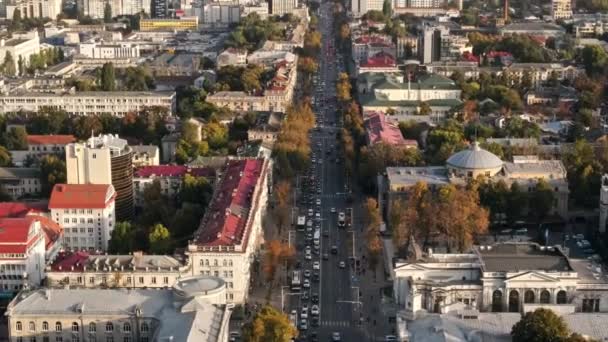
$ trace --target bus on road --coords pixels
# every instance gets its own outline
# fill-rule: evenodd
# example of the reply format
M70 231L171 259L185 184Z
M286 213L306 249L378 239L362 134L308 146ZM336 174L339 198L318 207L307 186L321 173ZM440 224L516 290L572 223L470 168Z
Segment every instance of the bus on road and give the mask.
M302 231L305 229L306 223L306 217L304 216L298 216L297 221L297 230Z
M345 225L346 220L346 216L344 212L342 211L340 211L338 215L338 226L340 227L344 227Z

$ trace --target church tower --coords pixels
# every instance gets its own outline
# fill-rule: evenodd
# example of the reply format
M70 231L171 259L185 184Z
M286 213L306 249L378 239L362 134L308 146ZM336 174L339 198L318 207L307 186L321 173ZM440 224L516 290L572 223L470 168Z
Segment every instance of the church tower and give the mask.
M599 207L600 211L599 228L599 232L604 233L606 230L606 226L608 215L608 174L604 174L601 181L600 200L600 205Z

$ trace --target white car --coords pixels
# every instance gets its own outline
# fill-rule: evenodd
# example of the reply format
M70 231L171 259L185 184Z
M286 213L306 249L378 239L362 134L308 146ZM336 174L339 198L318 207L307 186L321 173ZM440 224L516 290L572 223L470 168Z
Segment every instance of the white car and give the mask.
M303 283L303 287L306 288L310 288L310 280L308 279L304 279Z
M332 335L332 341L336 342L337 341L341 341L341 337L339 332L333 332Z
M343 261L340 261L339 264L339 268L344 269L346 265L347 264Z
M307 251L305 255L305 259L308 260L312 260L312 256L311 252Z
M308 317L308 307L303 307L301 311L300 317L303 319L307 319Z
M320 265L319 261L315 261L314 263L313 261L313 270L320 270Z
M313 305L311 308L311 314L314 315L319 315L319 309L318 305Z
M336 213L336 208L334 207L331 208L331 213Z

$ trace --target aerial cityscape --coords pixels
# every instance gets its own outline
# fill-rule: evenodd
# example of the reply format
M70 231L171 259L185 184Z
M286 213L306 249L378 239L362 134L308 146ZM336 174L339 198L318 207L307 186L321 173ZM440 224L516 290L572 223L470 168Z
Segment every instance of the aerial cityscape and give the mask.
M608 0L128 0L0 0L0 342L496 342L608 342Z

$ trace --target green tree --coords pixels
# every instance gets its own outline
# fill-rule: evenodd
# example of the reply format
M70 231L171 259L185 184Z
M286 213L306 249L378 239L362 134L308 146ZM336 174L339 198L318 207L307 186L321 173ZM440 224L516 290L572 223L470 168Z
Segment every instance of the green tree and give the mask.
M148 239L149 239L150 251L155 254L164 254L170 252L171 248L171 239L169 231L163 224L157 223L151 228Z
M3 139L3 144L7 149L12 150L27 150L28 148L27 137L27 133L24 127L20 126L15 126L17 127L12 127L4 134Z
M559 342L568 337L570 333L568 327L563 318L554 313L551 309L539 308L532 312L527 312L518 323L515 324L512 329L511 334L513 341L522 342Z
M64 183L66 182L67 175L66 172L66 166L65 161L54 155L46 155L41 158L40 163L41 187L41 191L43 196L49 196L55 184Z
M15 76L16 72L15 63L14 59L11 53L7 52L5 56L4 61L2 65L3 74L7 76Z
M104 22L107 23L111 23L112 21L112 8L109 2L106 2L105 6L104 7Z
M266 305L253 317L252 321L243 326L243 337L245 342L289 342L298 335L297 329L292 324L287 316L270 305Z
M582 57L582 61L585 67L587 74L591 77L595 75L603 74L606 64L608 61L608 55L600 46L594 45L588 45L583 48L581 53Z
M543 179L539 179L536 185L534 191L530 195L530 200L529 202L531 213L540 223L548 215L553 207L554 202L555 198L551 186L547 181Z
M94 115L89 115L87 116L78 116L72 118L72 126L71 128L75 136L81 139L85 139L89 137L93 134L98 134L102 132L103 126L98 116Z
M508 194L506 200L506 209L507 223L512 224L516 221L523 216L523 211L528 205L528 198L527 193L522 191L518 183L514 182L511 186Z
M112 230L111 238L109 242L109 252L113 254L126 254L130 253L134 250L135 230L134 226L129 222L117 222L113 231Z
M116 89L116 85L115 72L114 67L112 63L106 63L102 66L98 80L99 78L99 83L101 90L106 91L113 91Z
M6 149L6 147L0 145L0 166L3 167L10 166L12 161L11 160L11 156L10 152Z
M194 203L184 202L181 208L176 211L169 226L171 234L175 240L191 237L198 227L205 212L203 208L199 205Z
M183 123L182 121L181 132L181 138L187 142L191 144L200 141L199 136L199 126L193 123L188 121L184 121Z
M392 1L390 0L384 0L383 5L382 12L385 18L387 18L387 19L392 17L392 11L393 13L392 6Z
M20 9L16 8L14 9L12 20L9 27L10 31L19 31L23 29L23 22L21 13Z
M212 196L213 188L210 182L204 177L196 177L189 174L185 174L179 196L182 202L189 202L197 204L204 208L206 208Z
M25 62L22 56L23 55L19 55L18 62L18 73L19 75L23 75L25 71Z

